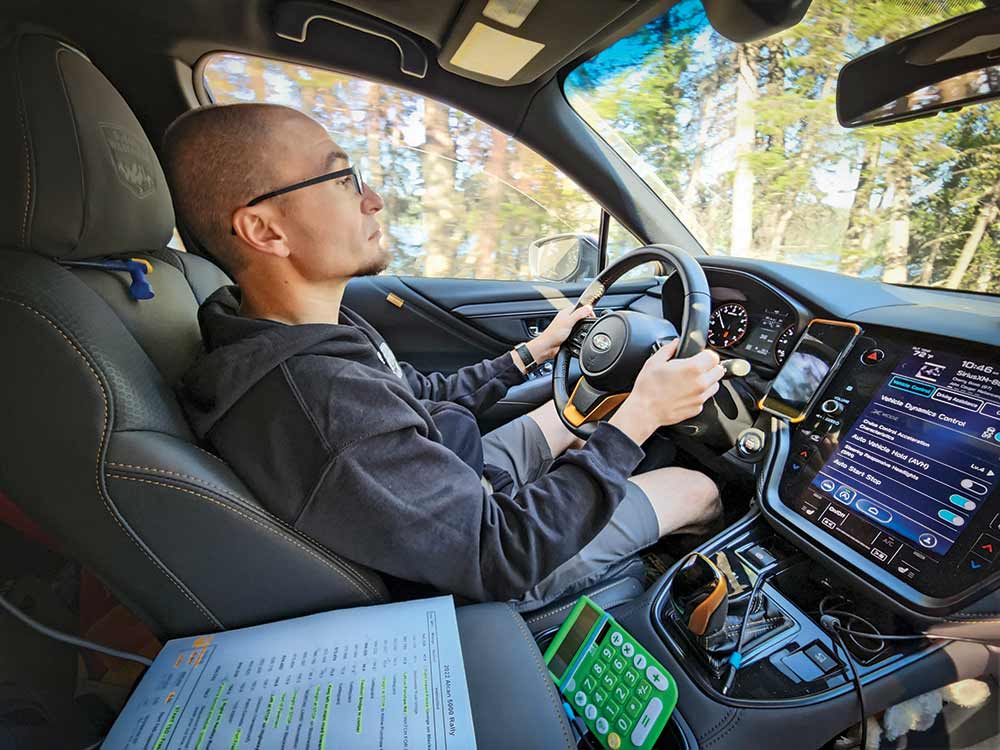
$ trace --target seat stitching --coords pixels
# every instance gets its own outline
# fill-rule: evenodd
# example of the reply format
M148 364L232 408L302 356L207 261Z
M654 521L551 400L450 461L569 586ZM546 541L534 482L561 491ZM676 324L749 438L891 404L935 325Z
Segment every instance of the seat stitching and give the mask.
M331 560L327 560L292 537L270 527L261 521L238 509L232 507L212 497L178 485L119 474L113 474L109 473L109 477L159 486L193 495L208 501L228 511L239 515L270 533L282 538L302 550L339 574L353 586L356 590L368 598L372 597L364 590L336 564Z
M26 168L26 192L24 210L21 231L21 246L27 248L27 222L32 192L32 178L30 152L26 119L23 109L22 98L20 94L20 86L18 86L18 112L22 130L22 136L25 150ZM16 51L14 57L16 61Z
M106 465L153 472L191 480L210 488L214 489L234 499L245 501L239 495L225 487L191 475L180 473L165 469L110 461L106 461Z
M240 495L220 485L193 476L159 468L108 461L106 465L138 470L142 470L176 477L191 480L203 488L212 488L227 498L240 503L249 504L248 500ZM275 516L270 519L277 525L284 527L287 531L293 531L308 539L314 544L332 557L340 557L327 547L300 530L290 526L281 519ZM356 571L350 570L353 577L375 598L381 600L383 595L368 581Z
M189 601L203 613L212 625L221 629L223 624L199 601L155 558L145 549L125 526L111 505L109 496L102 489L100 468L101 458L110 424L109 399L104 386L97 372L82 352L57 324L42 313L29 305L14 299L0 296L0 300L15 304L31 312L53 327L78 355L93 375L101 391L103 403L103 417L104 423L97 452L95 468L95 481L99 495L109 514L125 535L175 586Z
M560 612L573 607L577 603L578 599L549 612L542 613L526 619L526 622L531 623L547 618ZM592 597L596 596L614 587L624 583L630 579L623 579L615 582L595 591L591 594L585 594Z
M535 641L528 630L522 617L509 605L504 605L504 609L510 614L523 638L530 644L529 650L536 668L543 680L543 688L556 713L560 718L559 722L566 744L567 748L576 748L567 731L565 721L565 714L553 698L552 693L554 686L551 682L541 659L541 654ZM552 689L544 689L551 685Z

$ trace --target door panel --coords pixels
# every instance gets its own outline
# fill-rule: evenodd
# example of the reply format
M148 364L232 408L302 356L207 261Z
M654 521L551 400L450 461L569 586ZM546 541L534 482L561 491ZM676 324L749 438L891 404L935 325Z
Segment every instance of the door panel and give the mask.
M558 310L549 300L575 300L587 285L455 279L429 279L409 277L379 276L351 280L345 295L344 304L361 315L379 330L400 359L408 362L422 372L453 372L465 365L500 355L548 323ZM552 397L549 373L540 371L524 384L511 389L506 398L479 419L482 429L486 431L528 411ZM616 284L613 293L601 301L598 312L627 307L655 283L649 279Z

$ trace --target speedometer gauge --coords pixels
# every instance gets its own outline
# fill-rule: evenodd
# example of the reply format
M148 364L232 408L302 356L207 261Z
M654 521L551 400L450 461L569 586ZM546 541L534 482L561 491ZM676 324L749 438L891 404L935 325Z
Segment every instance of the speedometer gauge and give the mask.
M749 323L748 311L742 304L733 302L722 305L712 312L708 340L709 344L717 348L728 348L736 344L743 339L747 332Z
M775 343L774 352L774 357L777 364L781 365L784 361L791 347L795 337L796 329L796 325L790 325L780 335Z

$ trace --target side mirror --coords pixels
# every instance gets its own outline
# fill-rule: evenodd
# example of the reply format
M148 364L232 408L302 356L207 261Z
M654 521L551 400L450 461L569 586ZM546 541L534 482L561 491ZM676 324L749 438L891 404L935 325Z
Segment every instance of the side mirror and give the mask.
M564 233L542 238L531 243L529 247L529 268L534 279L559 282L573 282L595 277L599 271L600 259L600 250L597 242L592 236L584 234Z

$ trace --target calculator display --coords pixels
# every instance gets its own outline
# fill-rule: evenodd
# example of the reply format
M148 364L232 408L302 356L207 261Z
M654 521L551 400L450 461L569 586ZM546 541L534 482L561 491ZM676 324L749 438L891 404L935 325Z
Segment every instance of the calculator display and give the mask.
M563 642L549 663L548 668L557 680L562 678L566 669L584 642L599 617L599 613L592 607L586 606L582 610Z

